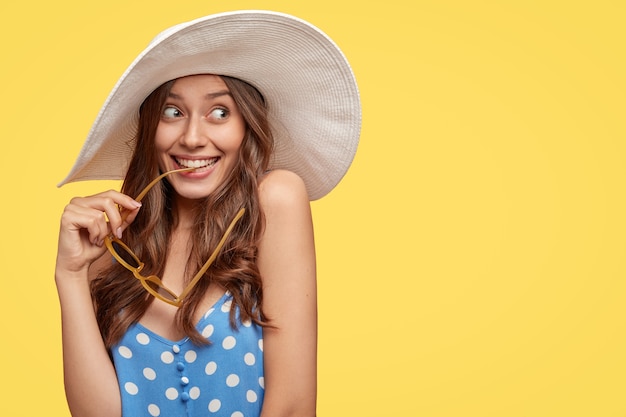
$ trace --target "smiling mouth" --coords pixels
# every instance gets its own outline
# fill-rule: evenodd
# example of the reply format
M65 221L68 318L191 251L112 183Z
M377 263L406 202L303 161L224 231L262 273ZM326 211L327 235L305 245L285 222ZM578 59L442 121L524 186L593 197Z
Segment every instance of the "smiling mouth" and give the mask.
M179 158L173 158L176 163L180 166L184 168L195 168L194 172L200 171L203 169L207 169L213 166L219 161L220 157L214 157L214 158L194 160L183 159Z

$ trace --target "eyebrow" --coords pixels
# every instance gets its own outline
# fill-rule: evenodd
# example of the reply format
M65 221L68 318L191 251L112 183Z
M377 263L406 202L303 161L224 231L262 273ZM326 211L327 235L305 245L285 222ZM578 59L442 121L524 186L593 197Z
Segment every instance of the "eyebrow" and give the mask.
M213 93L209 93L205 95L205 98L211 100L211 99L215 99L219 97L227 95L232 97L229 90L222 90L222 91L218 91ZM182 99L182 97L172 92L169 92L169 97L176 99Z

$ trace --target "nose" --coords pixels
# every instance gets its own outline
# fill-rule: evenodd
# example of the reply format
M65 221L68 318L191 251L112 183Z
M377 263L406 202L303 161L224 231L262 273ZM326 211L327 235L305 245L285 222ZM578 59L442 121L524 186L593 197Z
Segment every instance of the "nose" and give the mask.
M207 132L203 124L201 119L197 117L190 117L181 136L180 140L182 144L188 148L193 149L205 146L209 140Z

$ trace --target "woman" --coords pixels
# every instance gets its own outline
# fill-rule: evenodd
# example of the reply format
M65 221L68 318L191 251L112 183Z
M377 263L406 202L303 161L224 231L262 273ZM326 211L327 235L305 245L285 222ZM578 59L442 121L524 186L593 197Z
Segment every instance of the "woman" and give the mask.
M342 178L355 153L360 127L360 105L352 72L338 48L319 30L297 18L273 12L245 11L209 16L173 27L157 37L123 75L101 111L71 172L63 183L78 180L124 176L122 192L110 191L72 200L62 214L56 273L62 315L65 386L70 410L74 416L174 416L185 415L262 416L315 415L316 391L316 285L314 244L309 200L323 196Z

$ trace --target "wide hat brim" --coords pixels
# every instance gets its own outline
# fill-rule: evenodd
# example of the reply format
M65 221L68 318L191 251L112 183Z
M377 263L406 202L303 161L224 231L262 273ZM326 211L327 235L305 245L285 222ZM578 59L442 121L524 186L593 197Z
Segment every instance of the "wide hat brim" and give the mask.
M265 11L239 11L212 15L174 26L159 34L128 68L116 84L100 111L72 169L59 186L76 181L100 179L121 179L125 176L132 153L138 122L138 109L145 98L160 85L170 80L193 74L213 74L231 76L245 81L256 87L265 96L275 139L275 146L270 165L271 169L286 169L297 173L305 181L310 200L319 199L335 187L343 177L353 160L359 140L361 125L361 105L355 77L345 56L333 41L319 29L301 19L281 13Z

